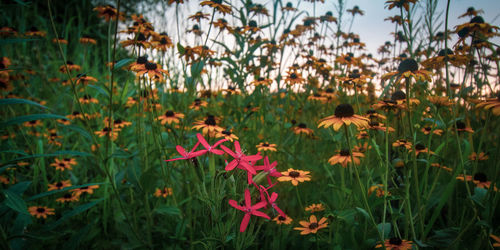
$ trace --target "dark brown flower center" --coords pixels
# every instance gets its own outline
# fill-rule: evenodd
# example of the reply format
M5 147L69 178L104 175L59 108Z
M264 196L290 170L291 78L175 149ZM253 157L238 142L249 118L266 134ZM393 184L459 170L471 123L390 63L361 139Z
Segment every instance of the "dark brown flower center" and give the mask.
M279 215L278 220L283 221L287 220L286 219L286 217L280 216Z
M45 208L39 207L39 209L38 207L36 211L39 213L44 213L45 212Z
M221 133L228 136L232 134L230 131L226 130L222 131Z
M173 111L169 110L167 112L166 110L165 116L168 117L173 117L175 115Z
M416 61L413 59L409 58L404 60L399 64L398 68L398 72L401 73L403 73L409 71L413 72L418 70L418 65Z
M164 37L160 39L160 43L163 45L166 45L167 43L166 37L165 39Z
M419 143L415 145L415 149L421 151L419 150L424 150L427 148L422 144Z
M62 182L58 182L57 184L56 182L56 187L60 188L61 186L62 188L63 184Z
M473 178L475 180L481 182L487 182L487 178L486 174L479 172L475 174Z
M157 65L156 63L148 62L145 64L145 68L148 70L151 70L152 71L157 69Z
M396 91L392 94L391 99L391 100L396 101L400 100L404 100L406 99L406 95L405 92L404 92L400 90L397 91Z
M61 167L63 167L63 168L67 166L63 163L62 163L57 164Z
M290 76L291 79L297 79L298 77L296 73L292 73Z
M304 123L299 123L298 126L300 128L307 128L307 125Z
M149 61L147 61L147 56L141 56L137 58L136 63L139 64L145 64Z
M267 143L263 143L262 146L265 147L269 147L269 144Z
M310 229L314 229L318 228L319 224L318 226L318 223L314 222L315 223L309 223L311 224L307 227Z
M288 175L293 178L296 178L300 176L300 173L296 171L290 171Z
M214 126L216 125L216 121L214 116L213 115L209 115L208 117L207 115L207 119L204 122L205 124L210 126Z
M344 149L340 150L339 154L342 156L349 156L350 154L350 150L348 149Z
M475 16L475 17L471 19L470 23L483 23L485 22L483 18L480 16Z
M139 33L139 35L137 37L137 41L146 41L147 40L144 34L143 33Z
M393 245L400 245L402 244L402 240L398 238L390 238L389 241L390 244Z
M370 122L369 125L373 127L378 126L379 126L379 122L373 121L374 122Z
M336 117L351 117L354 115L354 111L353 107L349 104L341 104L337 106L334 113Z
M466 128L466 124L460 121L457 121L456 124L457 129L465 129Z
M431 131L433 129L430 127L425 127L423 128L427 131Z

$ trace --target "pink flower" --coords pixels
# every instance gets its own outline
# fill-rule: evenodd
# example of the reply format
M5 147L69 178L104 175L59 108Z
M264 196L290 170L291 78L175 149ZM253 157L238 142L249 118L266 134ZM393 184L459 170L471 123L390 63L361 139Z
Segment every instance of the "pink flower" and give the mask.
M256 211L259 209L265 206L266 206L266 202L262 201L254 205L251 204L251 197L249 189L246 189L244 194L245 198L245 206L242 206L238 205L237 201L233 200L229 200L229 204L233 207L244 212L245 212L245 214L242 221L240 225L240 232L244 232L246 229L248 225L251 215L253 215L261 217L268 219L270 219L270 217L264 213L260 211Z
M164 161L170 162L168 161L184 160L193 158L204 154L208 151L204 150L202 150L194 152L200 143L199 141L198 143L196 143L192 150L188 152L182 147L179 145L176 146L176 150L180 153L182 157L175 158L167 160Z
M269 186L268 188L263 187L265 186L260 185L259 189L261 193L261 200L267 200L267 203L281 215L281 216L286 217L286 214L277 206L276 201L278 197L278 194L275 192L272 193L270 197L269 194L267 190L273 186ZM265 196L262 194L266 194L266 196Z
M226 153L230 155L234 158L225 168L226 171L230 171L237 167L242 168L255 175L256 174L256 170L254 169L250 163L250 161L255 161L259 160L263 157L260 154L247 156L242 152L240 145L238 141L234 141L235 148L235 152L228 148L223 145L221 145L221 147Z
M198 134L196 135L199 141L205 148L205 150L201 150L199 151L210 152L214 154L219 155L225 154L223 153L225 152L219 149L216 149L217 146L226 141L228 140L226 139L222 139L218 141L212 146L210 146L208 142L205 139L200 133L196 133Z
M272 186L272 182L270 176L277 177L279 177L283 175L278 171L276 169L277 162L275 160L274 162L270 164L269 161L268 157L266 156L264 159L264 165L260 166L254 166L255 169L264 171L268 173L267 177L268 183L271 187Z

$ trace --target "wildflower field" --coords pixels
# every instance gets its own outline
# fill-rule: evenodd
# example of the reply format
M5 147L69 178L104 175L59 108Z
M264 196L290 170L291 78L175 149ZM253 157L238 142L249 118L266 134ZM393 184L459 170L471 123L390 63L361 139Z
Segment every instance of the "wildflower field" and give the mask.
M359 36L353 23L371 10L344 0L233 0L55 1L1 1L0 46L0 249L414 249L492 249L500 247L500 66L500 29L483 15L498 15L498 6L487 9L468 7L451 19L450 7L456 0L395 0L379 1L391 30L376 31L388 39L375 52L367 49L371 37Z

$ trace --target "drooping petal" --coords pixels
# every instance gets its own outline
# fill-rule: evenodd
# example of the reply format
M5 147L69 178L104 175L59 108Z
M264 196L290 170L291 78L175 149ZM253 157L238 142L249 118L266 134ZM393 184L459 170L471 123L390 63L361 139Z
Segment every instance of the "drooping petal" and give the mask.
M252 214L246 213L240 225L240 232L244 232L246 229L249 223L249 222L251 215Z
M244 194L245 198L245 204L247 208L251 207L252 206L251 203L251 195L249 189L246 189Z
M253 210L251 213L256 216L262 217L268 219L270 219L270 217L266 214L264 212Z
M233 200L229 200L229 204L233 207L239 210L244 211L244 207L243 207L239 205L238 205L237 201Z
M267 202L266 201L262 201L250 207L254 210L256 210L266 206L267 204Z
M196 135L199 141L207 150L210 149L210 145L209 144L205 139L200 133L197 133Z
M230 149L223 145L221 145L222 150L223 150L228 154L235 158L239 157Z
M235 159L233 160L228 164L227 165L225 168L226 171L230 171L234 169L238 164L238 161Z
M179 145L178 146L177 144L176 149L181 155L185 157L187 154L187 153L183 147Z

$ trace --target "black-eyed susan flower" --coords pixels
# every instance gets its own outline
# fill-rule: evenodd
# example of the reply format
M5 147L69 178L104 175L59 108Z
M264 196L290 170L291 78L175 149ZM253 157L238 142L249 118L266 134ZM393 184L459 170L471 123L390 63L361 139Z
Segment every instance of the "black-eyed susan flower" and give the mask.
M283 182L287 181L291 181L292 185L297 186L299 182L310 181L311 179L310 174L309 176L310 171L294 170L296 169L289 168L287 171L281 172L282 176L278 177L278 181Z
M163 187L163 188L159 189L161 188L156 188L154 195L154 196L159 197L167 198L165 197L169 196L173 194L172 188Z
M429 102L430 102L435 105L435 106L439 108L440 107L445 107L450 106L454 104L455 103L448 98L449 97L443 96L429 96L428 98Z
M79 200L79 196L71 193L66 193L61 197L57 199L56 198L56 202L62 203L71 202L75 202Z
M465 123L461 121L457 121L456 124L456 130L459 132L463 132L474 133L474 130L470 127L468 127Z
M26 33L25 31L25 35L29 37L44 37L46 36L46 32L45 31L41 31L37 28L35 27L31 27Z
M472 161L481 161L488 160L489 158L489 157L485 152L481 152L478 154L475 152L471 153L468 158Z
M496 248L496 247L500 247L500 237L496 236L492 234L490 234L490 236L495 242L491 245Z
M284 216L279 215L277 216L272 220L274 221L279 225L283 224L287 225L292 224L290 223L294 220L292 218L288 216L284 217Z
M354 108L349 104L341 104L336 107L334 115L326 117L320 120L318 127L322 126L326 128L332 126L335 131L339 130L341 126L345 124L347 126L352 123L359 128L364 128L368 127L369 119L365 117L358 115L354 114Z
M57 158L55 158L53 163L50 164L50 166L52 166L56 168L56 170L64 171L65 170L72 170L72 165L70 164L69 163Z
M207 107L208 103L205 101L198 98L196 99L195 99L193 103L188 107L191 109L198 110L202 107Z
M48 191L56 190L60 190L64 188L72 186L71 185L71 181L69 180L65 180L57 182L50 184L48 184Z
M52 43L57 44L58 44L58 43L67 45L68 43L68 42L66 39L62 38L54 38L53 40L52 38Z
M223 4L222 2L224 1L220 0L205 0L200 3L201 6L206 6L206 5L213 8L223 14L223 15L231 13L231 6Z
M220 120L220 119L212 115L207 115L206 119L197 121L193 124L195 124L192 128L197 130L201 129L204 135L211 133L220 132L224 130L224 129L216 124L221 121Z
M285 6L283 8L282 6L282 11L296 11L297 9L298 8L294 8L292 3L291 2L287 2Z
M91 95L88 94L84 94L83 96L79 98L80 103L84 104L88 104L92 103L96 104L100 102L99 101L91 96Z
M467 8L466 12L458 17L459 18L467 17L467 16L471 17L478 16L476 15L480 14L485 12L482 10L477 10L473 7L468 7L470 8Z
M306 207L305 210L306 211L312 213L323 211L326 209L324 208L323 204L319 203L320 204L312 204Z
M415 143L415 155L417 156L421 153L422 153L435 154L433 153L435 152L431 151L422 144L421 143L417 143L416 145ZM412 150L410 147L409 152L413 151Z
M339 153L333 156L328 160L329 164L333 165L337 164L341 164L342 167L346 168L349 163L353 160L355 165L359 165L360 163L360 158L365 156L364 155L364 154L359 152L348 150L350 149L343 149L339 151ZM352 160L351 157L351 153L352 155Z
M29 121L25 122L24 121L23 126L27 127L31 127L32 128L41 126L44 124L39 120L33 120Z
M76 84L85 84L85 85L89 83L90 82L95 82L99 81L95 78L91 76L89 76L85 74L78 74L74 80L73 78L74 82L76 79Z
M285 82L290 85L300 84L304 82L304 80L299 72L295 71L290 71L285 79Z
M117 128L111 128L107 126L102 129L98 131L93 132L100 137L108 136L112 139L110 140L116 140L118 136L119 131L121 131L121 129Z
M228 140L228 141L232 142L239 139L239 137L234 134L231 129L225 129L221 131L216 131L215 133L215 137L217 138L221 138L221 137Z
M404 79L412 77L418 80L431 82L432 81L431 76L431 72L430 72L426 70L419 70L418 68L418 64L415 60L411 58L408 58L404 60L399 64L397 71L392 72L384 74L382 77L383 80L387 80L395 76L397 77L395 83L399 83Z
M431 163L431 166L434 167L439 168L445 170L449 172L451 172L454 170L450 168L445 166L438 163Z
M405 149L409 150L411 149L413 144L405 139L399 139L395 141L392 145L394 147L407 148Z
M176 123L176 124L180 123L180 119L182 119L184 118L184 114L180 113L177 113L171 110L167 110L163 115L158 117L157 120L159 120L163 126L164 125L166 124L171 125L172 123Z
M486 110L491 110L494 115L496 116L500 116L500 91L497 95L497 98L492 98L482 101L476 105L476 108L482 108Z
M382 244L380 243L375 246L375 248L382 248L385 244L385 249L390 250L407 250L412 249L412 241L403 240L399 238L390 238L385 241L384 244Z
M206 14L201 12L202 11L199 11L194 14L188 17L188 20L192 20L198 22L199 22L203 19L209 20L210 14Z
M48 215L55 215L54 210L53 208L49 208L45 206L32 206L28 208L28 212L33 216L37 218L42 218L46 219Z
M117 18L122 21L125 20L124 14L122 12L118 12L116 8L115 7L110 5L105 5L107 6L99 6L94 8L93 10L98 12L98 17L103 18L108 22L111 20L116 20Z
M376 121L371 121L370 120L369 125L367 128L371 130L385 131L390 132L394 132L395 130L391 127L385 127L384 124L380 123Z
M300 235L306 235L311 233L316 234L320 229L328 227L327 218L323 217L318 221L315 215L311 215L309 219L309 221L299 221L299 224L303 227L295 227L294 230L298 230L301 231Z
M297 126L293 127L292 126L292 131L296 134L300 134L311 135L313 134L313 130L307 127L308 126L304 123L299 123Z
M434 126L425 126L421 128L421 132L422 132L427 135L433 133L433 134L441 136L443 132L443 130L435 128Z
M96 45L97 43L97 41L95 39L87 37L83 37L79 39L79 41L80 43L85 45L90 44Z
M161 65L159 65L153 62L147 62L144 67L144 69L142 69L135 74L138 76L143 76L144 74L148 74L148 76L154 80L156 80L162 82L164 78L163 75L164 74L168 76L169 75L168 71L161 68Z
M385 193L384 189L384 185L382 184L372 185L368 190L368 196L370 196L373 192L378 197L383 197ZM389 191L388 194L389 195L390 195Z
M277 151L276 146L276 144L271 144L267 142L262 142L264 143L261 143L257 145L256 146L258 151Z
M267 86L271 85L272 81L271 79L267 78L260 77L250 83L256 87L259 86Z
M92 194L93 194L94 190L99 188L99 185L89 185L91 186L87 186L71 190L69 191L73 193L73 195L79 196L83 194L83 193Z

